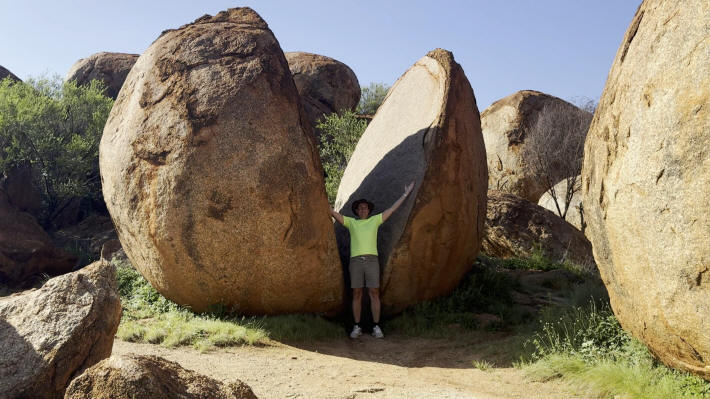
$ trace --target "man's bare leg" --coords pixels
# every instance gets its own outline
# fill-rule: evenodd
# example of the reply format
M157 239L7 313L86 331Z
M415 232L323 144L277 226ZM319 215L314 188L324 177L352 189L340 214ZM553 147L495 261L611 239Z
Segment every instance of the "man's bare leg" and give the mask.
M363 288L353 288L352 297L353 297L352 306L354 321L356 325L360 323L361 314L362 300L362 296Z
M374 323L377 324L379 323L381 306L379 294L379 288L368 288L369 298L370 296L371 310L372 314Z

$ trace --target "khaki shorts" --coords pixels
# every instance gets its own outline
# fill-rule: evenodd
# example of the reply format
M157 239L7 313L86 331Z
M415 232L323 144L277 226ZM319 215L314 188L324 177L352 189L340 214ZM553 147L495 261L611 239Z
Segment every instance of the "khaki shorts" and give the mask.
M365 287L372 288L379 288L379 282L380 278L378 257L375 255L358 255L360 256L351 257L350 262L349 269L351 281L351 288L361 288Z

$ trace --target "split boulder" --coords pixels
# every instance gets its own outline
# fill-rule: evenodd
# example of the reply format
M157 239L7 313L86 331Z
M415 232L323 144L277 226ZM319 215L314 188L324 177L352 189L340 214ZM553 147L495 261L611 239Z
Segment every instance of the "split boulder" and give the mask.
M165 398L198 399L256 399L256 396L248 385L240 381L225 383L183 368L177 363L155 356L129 355L107 357L72 381L67 390L65 399L142 399Z
M88 84L93 80L98 80L103 82L107 86L106 96L116 99L121 88L130 70L133 66L138 58L137 54L114 53L108 52L101 52L79 60L70 69L65 78L66 81L74 81L79 85L84 85Z
M537 91L523 90L495 102L481 113L481 125L486 148L490 188L519 196L536 204L546 190L543 178L554 184L566 177L566 171L573 169L578 173L581 165L581 145L585 137L574 140L568 140L571 127L586 122L584 134L592 115L561 99ZM551 173L542 173L528 154L529 146L541 146L545 148L554 148L554 158L544 160L553 164ZM541 153L536 150L535 154Z
M3 397L18 398L63 398L66 387L73 378L84 370L110 355L121 315L121 305L117 288L115 268L107 263L97 262L81 270L48 280L40 289L28 291L0 299L0 387Z
M584 210L596 260L610 296L612 307L623 328L647 344L652 352L664 363L696 374L710 381L710 232L710 59L710 3L705 0L692 0L681 2L646 0L639 7L625 35L612 66L586 141L582 180Z
M360 100L361 90L356 75L348 66L341 62L326 56L304 52L287 52L285 55L299 93L302 99L305 110L312 126L323 116L343 110L353 110Z
M176 30L165 31L139 58L129 74L107 122L101 142L99 158L104 197L127 257L163 296L201 312L211 305L221 304L242 314L268 314L336 311L342 306L343 282L323 178L323 173L312 132L300 103L300 98L280 46L262 18L250 8L237 8L201 18Z
M486 231L482 246L482 250L489 255L503 258L516 257L529 257L541 250L545 256L554 261L563 261L568 260L589 270L595 270L591 244L582 232L561 218L556 214L540 206L513 195L496 191L489 191L486 224Z
M402 310L408 306L450 292L474 263L483 233L487 185L485 152L474 93L462 69L447 50L436 49L420 59L396 81L357 145L341 180L335 206L342 214L351 215L350 206L354 200L364 197L375 203L375 213L382 212L402 196L406 183L415 182L414 190L402 205L379 229L378 250L382 274L381 284L383 311L391 314ZM343 257L349 258L349 239L346 229L338 228Z

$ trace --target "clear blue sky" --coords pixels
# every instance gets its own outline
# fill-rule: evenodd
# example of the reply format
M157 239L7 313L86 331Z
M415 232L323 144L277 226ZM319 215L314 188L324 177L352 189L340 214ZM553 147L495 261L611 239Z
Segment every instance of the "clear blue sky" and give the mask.
M609 0L587 1L570 0L426 1L312 1L254 1L234 2L218 0L190 1L125 0L121 1L82 0L72 1L0 0L0 64L24 79L45 74L65 75L71 65L79 59L101 51L142 53L164 29L179 27L205 14L214 14L229 7L250 6L266 20L285 51L306 51L326 55L344 62L353 69L362 86L376 81L391 84L412 64L430 50L439 47L451 50L469 77L481 111L496 100L522 89L539 90L568 100L576 96L599 98L615 53L641 0Z

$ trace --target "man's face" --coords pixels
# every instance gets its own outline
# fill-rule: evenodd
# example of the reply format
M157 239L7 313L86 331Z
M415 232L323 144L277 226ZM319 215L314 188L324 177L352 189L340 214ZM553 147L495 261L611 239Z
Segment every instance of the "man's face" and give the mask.
M367 204L368 203L359 203L357 209L356 207L357 212L357 216L358 215L360 219L365 219L368 217L369 213L369 208Z

